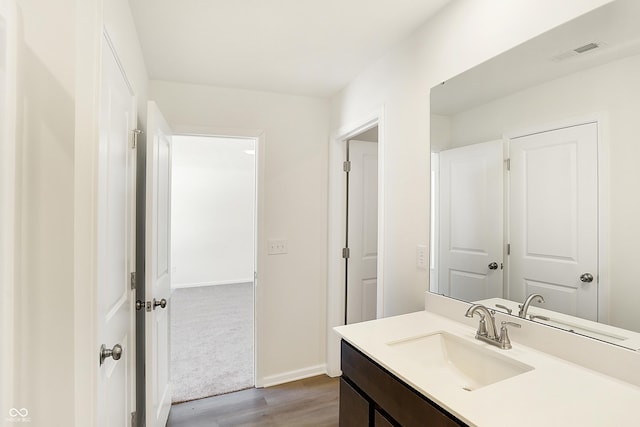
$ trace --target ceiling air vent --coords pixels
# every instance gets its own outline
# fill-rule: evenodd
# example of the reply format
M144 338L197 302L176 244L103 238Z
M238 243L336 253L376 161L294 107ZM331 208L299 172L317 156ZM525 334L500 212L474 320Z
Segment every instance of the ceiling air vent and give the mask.
M582 46L574 49L574 51L578 53L579 54L581 54L591 50L595 49L599 47L599 44L597 43L589 43L587 44Z
M553 61L558 62L589 52L605 45L603 43L595 42L588 43L568 51L561 53L557 55L552 58Z

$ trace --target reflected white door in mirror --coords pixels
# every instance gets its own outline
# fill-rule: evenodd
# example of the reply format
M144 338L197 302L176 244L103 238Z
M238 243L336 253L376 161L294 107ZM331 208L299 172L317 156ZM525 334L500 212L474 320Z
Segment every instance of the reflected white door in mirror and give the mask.
M597 123L585 123L506 139L445 150L436 154L438 174L436 191L438 202L432 213L436 219L438 234L438 263L434 289L439 293L467 301L476 301L499 297L522 302L531 294L543 294L547 309L589 320L598 321L598 134ZM592 280L582 280L588 273Z
M435 229L438 235L438 264L435 276L438 292L459 299L471 301L503 295L503 187L503 142L500 140L442 151L433 157L437 160L438 175L436 191L437 211L432 214L436 222Z
M507 297L515 301L524 301L527 296L534 293L543 295L548 309L590 320L598 321L598 291L597 287L598 267L598 132L596 122L513 138L509 141L510 159L509 184L509 242L510 246ZM595 278L590 281L581 281L581 275L589 273Z

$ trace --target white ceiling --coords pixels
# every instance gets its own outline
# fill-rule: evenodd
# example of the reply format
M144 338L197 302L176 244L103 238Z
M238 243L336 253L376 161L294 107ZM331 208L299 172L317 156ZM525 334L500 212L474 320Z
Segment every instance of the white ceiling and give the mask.
M345 86L366 67L382 56L395 44L409 35L451 0L129 0L136 24L149 76L153 79L323 97L329 97Z

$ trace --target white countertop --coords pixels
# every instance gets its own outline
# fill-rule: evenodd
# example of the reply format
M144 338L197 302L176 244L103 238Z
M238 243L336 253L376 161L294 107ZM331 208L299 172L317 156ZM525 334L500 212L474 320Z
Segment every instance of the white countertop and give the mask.
M477 427L570 426L623 426L640 425L640 388L522 345L512 339L513 349L503 350L474 339L475 328L426 311L415 313L333 328L339 335L402 380L468 424ZM433 379L422 373L419 365L409 362L398 354L388 343L399 340L417 337L439 331L444 331L465 338L474 343L536 368L530 371L472 391L467 391L441 384L434 384Z

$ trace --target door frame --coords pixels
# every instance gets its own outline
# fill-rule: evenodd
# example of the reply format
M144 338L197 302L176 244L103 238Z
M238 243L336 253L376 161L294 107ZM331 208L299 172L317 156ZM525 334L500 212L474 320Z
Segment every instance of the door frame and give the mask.
M16 238L16 153L18 149L16 142L16 128L17 102L16 98L17 34L17 14L14 0L3 2L0 12L5 23L5 70L4 79L0 81L3 104L0 108L0 154L0 294L3 298L0 302L0 342L5 343L0 351L0 374L3 379L0 389L0 408L7 408L11 403L7 400L13 397L13 366L15 342L14 337L15 244Z
M266 271L265 267L267 248L265 233L265 174L266 152L266 135L264 129L247 129L218 127L186 126L173 126L173 135L255 139L255 194L254 243L254 354L254 384L256 388L264 387L263 364L260 351L263 347L262 343L266 335L264 331L264 311L263 304L265 292L264 287L260 285L260 272Z
M609 164L610 142L608 136L610 130L608 116L604 113L593 113L507 131L503 133L503 140L508 141L510 150L510 139L571 127L594 123L597 127L597 152L598 229L597 233L598 243L598 267L597 322L609 323L609 303L610 283L609 260L610 256L609 249L609 235L610 173ZM505 236L508 242L510 238L508 233L509 227L509 215L505 222ZM506 194L505 207L509 203L508 194ZM506 190L510 182L505 185Z
M378 126L378 228L377 297L377 318L384 317L384 177L385 130L384 110L384 105L346 126L341 127L332 133L329 142L329 157L328 222L327 321L327 375L334 377L340 375L340 338L332 332L333 327L344 325L345 295L345 264L341 255L344 245L346 230L346 188L343 167L343 163L346 159L346 141L371 128Z

